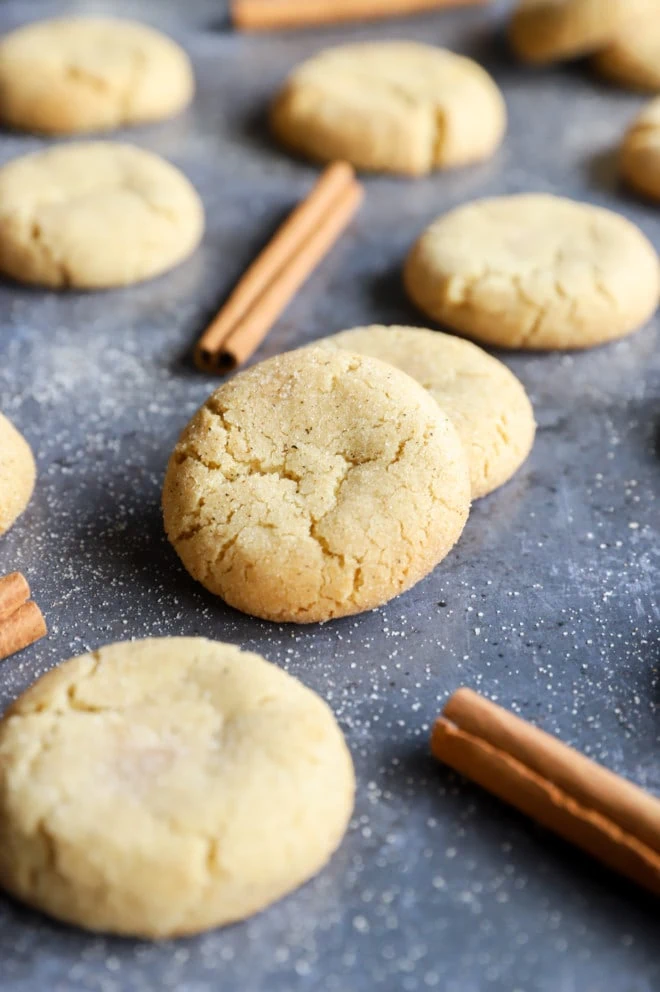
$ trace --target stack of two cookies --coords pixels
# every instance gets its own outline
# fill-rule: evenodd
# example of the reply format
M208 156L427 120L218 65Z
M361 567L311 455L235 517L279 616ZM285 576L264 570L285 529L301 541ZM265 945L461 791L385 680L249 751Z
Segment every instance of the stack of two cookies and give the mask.
M463 531L472 498L484 495L510 478L528 454L534 438L534 416L523 387L504 365L466 341L424 329L370 327L348 331L257 365L215 392L184 431L169 463L163 498L166 531L188 571L211 591L239 610L273 621L302 623L327 620L375 608L415 585L447 555Z

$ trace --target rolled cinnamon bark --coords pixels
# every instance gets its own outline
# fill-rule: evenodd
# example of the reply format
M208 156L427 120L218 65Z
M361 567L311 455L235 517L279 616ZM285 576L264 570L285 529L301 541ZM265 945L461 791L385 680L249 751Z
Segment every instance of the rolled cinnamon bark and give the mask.
M467 689L460 689L449 701L433 729L431 745L434 755L480 785L619 872L660 895L660 801L547 734Z
M30 601L21 606L8 617L0 621L0 661L24 649L43 637L48 633L45 621L40 609L34 602Z
M24 576L19 572L14 572L0 578L0 622L13 613L30 598L30 588Z

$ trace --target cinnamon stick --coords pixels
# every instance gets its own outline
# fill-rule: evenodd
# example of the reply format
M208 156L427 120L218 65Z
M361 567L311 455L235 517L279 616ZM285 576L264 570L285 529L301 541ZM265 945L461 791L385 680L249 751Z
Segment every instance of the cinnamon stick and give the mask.
M386 18L454 7L484 5L490 0L232 0L231 15L233 24L241 30L256 31L281 28L302 27L307 25Z
M230 371L248 359L258 347L275 321L299 288L344 230L363 198L363 191L349 163L337 162L327 168L309 195L293 212L242 278L226 303L199 339L195 351L195 362L203 371L221 374Z
M553 737L467 689L459 689L447 703L432 732L431 747L436 757L615 870L655 893L660 895L660 800L597 764Z
M24 576L18 572L14 572L0 578L0 622L13 613L30 598L30 591L29 586Z
M25 603L11 614L0 622L0 661L24 649L43 637L48 633L44 618L37 604L31 601Z

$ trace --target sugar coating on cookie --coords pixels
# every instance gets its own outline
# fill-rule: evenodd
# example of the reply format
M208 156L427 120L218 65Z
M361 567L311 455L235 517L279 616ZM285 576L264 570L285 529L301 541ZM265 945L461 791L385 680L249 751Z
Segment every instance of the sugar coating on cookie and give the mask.
M309 622L322 621L374 608L413 586L440 562L460 536L469 511L470 481L464 449L449 419L420 385L394 367L364 356L316 348L291 352L255 366L215 391L182 433L169 464L162 498L166 532L190 574L231 605L247 613L274 621Z
M594 55L592 62L594 67L600 74L613 81L625 86L637 89L655 91L660 90L660 5L654 15L639 18L628 23L604 49Z
M105 18L72 17L29 24L6 35L0 42L0 119L13 127L49 134L70 134L105 130L166 118L181 111L192 99L194 83L190 61L180 46L156 30L134 21Z
M27 506L32 495L36 476L36 467L31 449L27 442L9 420L0 413L0 535L4 534L12 525Z
M533 409L522 384L504 364L474 344L454 336L423 328L373 325L344 331L317 342L322 347L339 348L385 361L407 373L426 389L450 418L464 446L469 464L473 499L485 496L509 480L529 455L535 435L535 423Z
M634 18L657 10L657 0L559 0L520 0L510 22L509 35L511 43L517 55L528 62L541 63L570 58L590 53L607 44Z
M641 193L653 199L660 200L660 97L657 97L648 104L635 119L625 135L620 154L620 167L622 175L628 184Z
M83 142L62 145L15 159L0 169L0 271L18 280L53 287L102 288L125 285L147 279L172 268L192 253L201 238L204 222L202 203L192 185L180 171L158 156L134 146L108 142Z
M271 119L275 135L289 148L320 161L346 159L359 168L413 175L425 174L434 169L464 165L488 158L500 144L506 125L506 108L500 91L486 71L474 61L441 48L410 42L382 42L346 46L323 51L294 70L273 105Z
M267 906L315 875L327 862L344 835L353 806L354 776L351 758L333 714L323 700L297 680L255 654L201 638L165 638L115 644L65 663L38 680L10 709L0 724L0 884L15 896L57 918L92 930L152 938L191 933L241 920Z
M581 349L628 335L646 322L656 310L660 288L658 258L652 245L637 227L619 214L595 206L545 194L526 194L471 202L442 216L424 232L408 255L404 276L409 296L422 310L440 322L482 342L506 348L539 349Z

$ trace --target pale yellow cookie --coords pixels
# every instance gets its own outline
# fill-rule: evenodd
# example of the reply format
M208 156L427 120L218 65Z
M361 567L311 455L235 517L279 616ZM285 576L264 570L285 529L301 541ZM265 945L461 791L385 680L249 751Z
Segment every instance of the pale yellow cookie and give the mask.
M190 574L237 609L272 621L320 622L374 608L413 586L440 562L460 536L469 511L470 485L466 456L455 429L429 394L406 374L372 358L313 347L279 356L244 372L215 392L186 427L170 460L163 493L165 527L169 537Z
M354 778L351 758L332 712L321 698L273 664L230 645L197 638L165 638L115 644L65 663L38 680L10 709L0 724L0 884L16 897L61 920L93 930L151 938L193 933L242 919L256 913L312 877L325 865L344 835L353 806Z
M275 135L289 148L320 161L344 159L359 168L414 175L427 173L434 169L465 165L490 157L501 141L506 125L506 108L500 91L486 71L474 61L441 48L410 42L382 42L347 46L323 51L294 70L273 105L271 118Z
M0 535L6 532L28 505L34 488L36 473L35 462L29 445L8 419L0 413Z
M540 350L586 348L625 336L642 326L656 310L660 289L658 257L652 245L637 227L620 215L595 206L545 194L528 194L476 201L453 210L433 223L415 244L407 259L404 277L410 297L427 315L479 341L502 347Z
M509 34L512 46L520 58L532 63L545 63L585 55L609 43L628 22L639 16L656 12L658 8L658 0L521 0L511 19Z
M660 96L649 103L635 119L626 134L621 148L620 161L621 173L628 184L643 194L653 199L660 200Z
M595 55L592 61L593 65L600 74L624 86L643 90L660 91L660 3L655 14L636 19L626 25L607 46Z
M161 158L135 146L106 142L88 142L63 145L15 159L0 169L0 271L18 280L52 287L101 288L125 285L153 277L172 268L191 254L202 236L204 221L203 208L196 192L183 173Z
M535 436L535 423L533 409L522 384L506 366L474 344L452 335L422 328L374 325L341 332L316 343L320 346L343 349L385 361L404 371L426 388L451 420L464 446L469 464L473 499L485 496L509 480L529 455Z
M176 43L156 30L132 21L106 18L72 17L29 24L6 35L0 43L0 119L13 127L51 134L69 134L106 130L165 118L177 113L190 102L195 85L188 56Z

